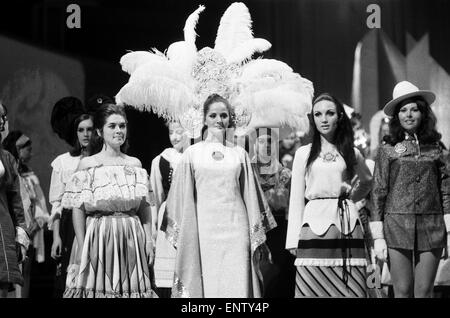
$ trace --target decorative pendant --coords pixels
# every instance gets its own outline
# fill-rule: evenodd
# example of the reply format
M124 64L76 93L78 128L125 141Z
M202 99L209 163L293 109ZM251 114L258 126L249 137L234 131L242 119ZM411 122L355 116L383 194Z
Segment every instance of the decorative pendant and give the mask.
M325 153L324 153L320 155L320 156L324 162L335 162L338 155L336 152L332 152L330 151Z
M405 145L402 144L404 143L397 143L394 148L394 151L399 154L401 154L405 152L407 150Z
M218 151L213 151L212 154L212 158L217 161L220 161L224 159L224 154L222 152Z

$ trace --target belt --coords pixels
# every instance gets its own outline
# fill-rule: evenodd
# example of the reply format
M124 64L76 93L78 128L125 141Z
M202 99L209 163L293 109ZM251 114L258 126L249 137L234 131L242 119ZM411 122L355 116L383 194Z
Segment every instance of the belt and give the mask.
M350 232L348 235L344 234L345 228L350 229L350 212L348 204L346 200L348 199L348 194L344 193L337 197L321 197L312 199L310 200L315 200L338 199L338 206L337 208L340 222L341 230L341 238L344 243L342 246L343 270L343 280L348 288L348 276L347 263L347 259L352 257L351 252L351 248L349 243L351 238ZM345 213L345 218L343 217ZM344 226L347 225L347 227Z
M135 210L131 210L129 211L93 211L86 214L88 215L86 216L95 218L108 217L132 217L136 215L136 211Z

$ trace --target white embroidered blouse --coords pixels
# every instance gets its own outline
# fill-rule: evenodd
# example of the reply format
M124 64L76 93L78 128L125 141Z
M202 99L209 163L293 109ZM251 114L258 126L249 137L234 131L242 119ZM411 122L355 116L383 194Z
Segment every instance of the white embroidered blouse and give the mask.
M306 171L306 164L311 148L311 144L299 148L296 152L292 173L287 236L286 243L286 249L293 249L297 248L301 228L306 223L316 235L323 235L331 225L335 225L342 233L347 234L352 232L359 217L358 211L354 203L365 197L371 191L372 179L370 171L359 151L355 147L355 154L357 163L355 167L355 179L351 182L352 189L348 203L350 214L350 219L343 223L350 225L342 230L338 212L338 197L347 191L349 186L346 182L346 163L336 150L337 157L333 160L325 160L318 157ZM308 203L304 205L307 198Z
M66 185L70 178L76 170L81 159L81 156L71 156L69 152L65 152L67 153L62 154L55 158L51 165L53 169L52 171L50 187L49 192L49 201L52 206L51 215L48 221L48 226L50 230L54 220L57 214L61 215L63 208L61 204L61 200L65 190Z

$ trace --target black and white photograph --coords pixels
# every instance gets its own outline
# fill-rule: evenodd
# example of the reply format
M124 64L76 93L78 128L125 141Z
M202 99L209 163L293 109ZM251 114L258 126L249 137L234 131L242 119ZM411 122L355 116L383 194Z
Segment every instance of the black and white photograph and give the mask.
M307 299L360 299L391 303L398 298L450 298L450 0L115 0L17 0L0 2L0 299L28 298L42 303L71 298L154 298L145 304L163 304L175 313L275 313L282 303L294 310ZM181 302L170 298L192 299Z

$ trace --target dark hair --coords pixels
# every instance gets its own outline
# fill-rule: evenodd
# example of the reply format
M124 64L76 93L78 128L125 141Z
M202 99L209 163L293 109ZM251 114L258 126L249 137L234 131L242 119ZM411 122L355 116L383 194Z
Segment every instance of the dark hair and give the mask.
M72 156L77 156L81 155L83 148L80 143L78 137L77 133L79 125L82 121L90 119L93 121L93 116L89 114L82 114L75 119L73 125L73 129L72 133L73 135L72 140L74 140L74 143L73 148L70 152L71 157Z
M418 108L422 115L421 121L416 133L420 143L429 144L439 142L441 138L441 134L436 131L436 118L428 103L420 97L416 97L407 99L396 106L393 116L389 122L390 135L384 137L384 141L392 145L397 144L405 139L405 129L401 126L398 115L402 107L407 104L413 102L417 104Z
M0 100L0 104L3 108L5 112L4 116L6 116L8 112L6 105L1 101Z
M4 149L11 153L15 159L18 164L18 172L20 173L27 172L31 169L27 166L21 162L19 156L19 152L16 145L17 140L23 135L22 131L18 130L14 130L14 131L9 132L8 136L4 139L3 144ZM21 146L21 148L31 145L31 139Z
M346 169L349 179L353 178L355 172L354 167L356 164L356 160L354 148L354 134L350 120L347 116L343 104L337 98L328 93L323 93L317 97L313 102L313 106L311 112L311 125L313 133L313 137L311 149L307 162L307 170L310 166L319 155L321 150L321 143L320 134L314 122L314 105L321 101L325 100L334 103L338 116L338 121L333 142L341 156L343 157L346 164Z
M206 121L206 116L209 110L210 106L214 103L218 102L222 102L226 107L229 114L230 119L229 123L228 128L234 128L236 127L235 122L235 115L234 110L228 100L218 94L213 94L209 95L205 101L203 107L203 121ZM202 129L201 133L202 139L207 129L207 125L204 125Z
M106 123L107 119L112 115L116 114L122 116L126 121L127 119L126 114L123 106L118 105L110 103L106 103L101 105L97 110L94 115L93 122L95 131L92 134L88 149L90 155L94 155L102 150L104 142L103 137L98 135L96 132L97 129L102 131L103 127ZM127 137L124 143L120 148L123 153L126 153L128 146L128 133Z

